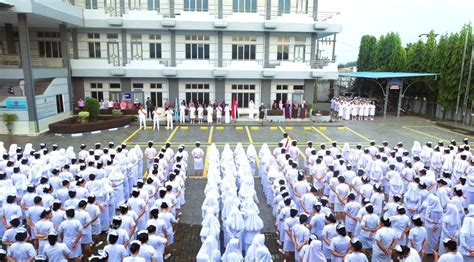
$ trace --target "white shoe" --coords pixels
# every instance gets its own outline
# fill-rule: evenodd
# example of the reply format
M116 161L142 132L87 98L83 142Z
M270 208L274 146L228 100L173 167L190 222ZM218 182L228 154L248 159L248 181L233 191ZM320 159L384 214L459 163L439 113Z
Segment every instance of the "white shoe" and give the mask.
M170 258L171 256L170 252L169 254L168 254L164 256L164 260L166 260Z

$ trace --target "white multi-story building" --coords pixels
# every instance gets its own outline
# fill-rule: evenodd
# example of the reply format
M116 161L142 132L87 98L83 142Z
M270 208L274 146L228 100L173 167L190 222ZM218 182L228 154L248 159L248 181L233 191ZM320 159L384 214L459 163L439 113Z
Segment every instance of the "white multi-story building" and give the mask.
M324 22L332 14L318 12L318 0L71 0L67 1L51 0L0 0L0 112L15 112L21 120L16 125L16 133L38 133L46 130L49 123L68 117L79 98L88 97L107 100L121 100L124 96L142 102L150 96L155 105L162 106L163 99L207 102L216 100L230 102L234 96L244 114L249 101L270 106L273 100L305 100L309 103L327 100L337 75L334 51L336 34L341 31L341 25ZM0 133L5 131L1 124Z

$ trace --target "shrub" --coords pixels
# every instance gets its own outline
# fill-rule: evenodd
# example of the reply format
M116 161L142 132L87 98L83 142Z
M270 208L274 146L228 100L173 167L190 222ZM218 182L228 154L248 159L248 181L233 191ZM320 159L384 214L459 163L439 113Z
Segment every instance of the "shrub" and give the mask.
M133 122L137 122L138 120L138 116L134 115L131 115L131 121Z
M85 111L89 112L89 117L93 119L96 119L99 115L100 111L100 107L98 102L96 99L92 98L87 98L86 100Z
M78 117L82 120L88 118L90 115L90 113L86 111L83 111L78 113Z
M123 113L120 109L113 109L112 111L112 115L116 116L120 116L124 114Z
M15 114L10 114L4 113L2 119L3 122L7 124L10 123L12 123L18 120L18 116Z

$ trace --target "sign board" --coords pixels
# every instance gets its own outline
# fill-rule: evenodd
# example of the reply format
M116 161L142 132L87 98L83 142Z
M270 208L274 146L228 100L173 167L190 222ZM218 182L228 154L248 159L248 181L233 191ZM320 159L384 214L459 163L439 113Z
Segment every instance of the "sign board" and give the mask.
M122 97L124 100L131 100L132 99L131 94L132 93L124 93Z
M11 110L27 110L28 107L27 102L28 101L22 100L7 100L6 103L6 109Z
M399 90L400 88L400 86L398 85L393 85L388 88L391 90Z

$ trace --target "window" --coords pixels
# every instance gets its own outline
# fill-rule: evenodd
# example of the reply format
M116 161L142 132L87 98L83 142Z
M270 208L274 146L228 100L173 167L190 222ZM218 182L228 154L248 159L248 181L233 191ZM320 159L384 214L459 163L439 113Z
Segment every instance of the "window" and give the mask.
M150 43L149 46L150 58L155 59L160 59L162 58L161 53L161 43Z
M133 83L133 88L136 89L143 89L143 83Z
M293 90L304 90L304 86L302 85L294 85L293 88Z
M150 10L155 10L159 12L160 10L160 1L158 0L148 0L148 2L147 9Z
M160 83L151 83L150 86L151 89L162 89L162 84Z
M288 97L288 93L276 93L276 100L278 101L282 101L283 104L286 103Z
M278 10L278 14L280 15L284 13L290 13L290 7L291 3L290 0L279 0Z
M57 112L58 114L64 112L64 108L63 95L61 94L57 95L56 96L56 102Z
M184 0L184 11L208 11L208 0Z
M86 4L85 9L98 9L98 7L97 0L86 0Z
M90 83L90 88L93 89L101 89L103 88L103 84L101 83Z
M60 38L59 32L37 32L37 37L40 38Z
M163 105L163 97L162 92L151 92L150 95L151 100L153 105L157 106L158 107L162 107Z
M114 40L118 41L118 34L114 33L110 33L112 34L107 34L108 41L109 40L114 41Z
M131 34L131 50L132 60L142 60L143 56L142 43L142 35L140 34Z
M120 89L121 87L120 83L110 83L109 87L112 89Z
M101 91L91 91L91 97L94 98L99 101L103 100L103 92Z
M233 0L233 12L242 12L251 13L251 12L255 13L257 9L257 0Z
M239 84L237 85L232 85L232 90L255 90L255 85Z
M256 37L254 36L248 36L246 37L233 37L232 52L232 59L235 60L255 60L256 58Z
M297 0L296 4L297 4L296 8L296 12L302 14L306 14L308 12L307 7L307 0Z
M288 60L289 58L289 37L278 37L277 54L277 60Z
M276 85L276 89L279 90L288 90L288 85Z
M129 9L132 10L140 10L141 2L140 0L128 0L129 5Z
M161 35L150 34L149 36L149 40L161 40Z
M203 35L186 35L185 37L185 41L188 42L185 46L186 55L186 59L194 59L198 60L209 59L210 50L209 41L209 36Z
M232 98L236 98L238 105L238 107L242 107L244 108L248 107L249 101L254 101L255 103L255 93L232 93Z
M206 103L210 101L209 86L209 84L186 84L186 101L189 101L188 102L192 100L194 102Z
M61 50L61 46L59 38L60 36L58 32L37 32L37 37L39 38L38 42L38 46L39 52L40 57L55 58L60 58L62 57Z
M90 42L88 43L89 49L89 57L92 58L101 58L101 50L100 42Z

